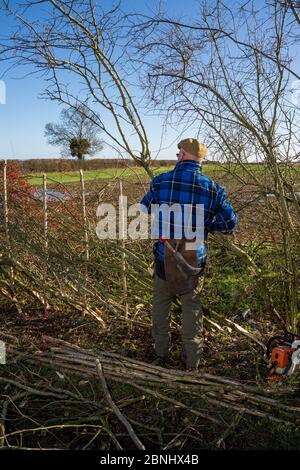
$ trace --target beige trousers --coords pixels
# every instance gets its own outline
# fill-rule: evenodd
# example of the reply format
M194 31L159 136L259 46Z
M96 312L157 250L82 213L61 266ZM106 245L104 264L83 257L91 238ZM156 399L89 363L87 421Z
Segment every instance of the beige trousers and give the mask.
M200 276L198 284L193 291L179 296L182 304L182 341L183 345L182 352L182 356L185 360L187 368L197 368L202 353L203 343L203 315L200 303L200 296L203 286L204 276ZM164 358L168 355L170 344L170 316L169 312L174 295L168 291L167 285L166 281L160 278L155 274L153 280L153 296L152 319L152 334L155 344L155 350L157 355Z

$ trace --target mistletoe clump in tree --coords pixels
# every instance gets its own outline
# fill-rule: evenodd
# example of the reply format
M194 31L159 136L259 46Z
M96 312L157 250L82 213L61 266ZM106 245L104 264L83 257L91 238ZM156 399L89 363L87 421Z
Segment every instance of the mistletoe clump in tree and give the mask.
M103 141L99 139L99 135L100 129L97 124L97 116L94 112L92 116L89 108L83 105L78 106L73 108L63 109L61 113L61 123L57 124L53 123L47 123L45 127L45 135L48 139L48 143L52 145L62 147L62 156L71 156L76 158L79 160L84 160L86 156L93 156L103 148Z

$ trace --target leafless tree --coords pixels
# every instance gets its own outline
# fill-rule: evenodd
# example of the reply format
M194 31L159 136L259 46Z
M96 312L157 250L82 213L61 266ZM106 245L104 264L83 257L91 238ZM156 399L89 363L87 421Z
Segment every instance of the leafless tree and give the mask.
M122 37L123 21L124 17L118 5L105 12L101 4L92 0L85 1L73 0L36 0L17 3L1 0L0 7L3 15L7 14L17 23L14 34L2 41L0 58L16 66L34 66L34 71L42 74L48 85L45 96L64 104L71 109L85 103L88 96L90 103L88 116L92 123L106 134L109 144L141 164L150 175L150 154L148 138L133 96L130 91L129 66L124 74L124 68L128 63L125 44ZM101 119L98 117L101 110Z
M80 105L75 109L63 109L61 113L61 123L54 123L50 122L45 125L45 135L51 145L61 147L63 156L70 156L78 158L80 160L84 160L86 155L93 156L103 148L103 144L98 135L99 133L99 126L96 127L89 117L89 111L86 104L84 106Z
M248 1L241 4L216 0L212 2L199 2L199 10L194 21L186 22L159 12L156 17L133 16L131 20L133 25L132 30L137 42L137 46L145 88L150 90L149 98L173 125L185 125L204 137L210 148L210 157L227 164L222 166L235 180L236 205L246 210L260 231L270 231L265 243L273 243L277 259L274 263L279 271L285 297L285 318L288 328L296 329L299 307L297 293L299 286L299 174L299 99L300 79L295 58L299 49L296 2L264 2L257 6L257 2ZM265 270L258 257L255 263L246 256L265 288L266 296L274 307L265 277ZM262 165L248 165L251 161Z
M287 8L290 8L291 11L297 24L300 25L300 13L299 15L300 9L300 1L286 0L284 1L279 1L280 5Z

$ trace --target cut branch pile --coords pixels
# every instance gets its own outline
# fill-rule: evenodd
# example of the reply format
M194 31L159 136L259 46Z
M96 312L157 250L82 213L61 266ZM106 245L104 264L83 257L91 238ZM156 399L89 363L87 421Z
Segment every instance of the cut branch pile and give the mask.
M88 378L98 377L97 362L101 364L103 374L107 379L129 385L147 394L173 404L175 407L188 409L191 413L216 423L218 422L218 414L223 407L258 417L266 417L275 422L296 423L300 422L300 405L293 406L283 403L282 396L286 397L287 387L277 388L273 386L262 388L227 378L200 371L196 373L177 370L170 370L139 361L113 353L90 349L86 350L62 340L46 336L45 340L49 346L49 351L38 352L31 360L50 365L59 370L73 372ZM193 408L184 402L190 398L197 398L201 404L201 411ZM182 397L182 401L173 398L175 390ZM295 404L295 396L292 400Z
M175 449L198 445L202 448L232 447L231 437L235 438L246 429L261 432L263 440L266 433L271 432L277 435L278 426L283 427L289 435L297 429L300 421L300 405L294 390L286 384L266 384L259 386L210 373L204 369L196 373L164 368L110 352L93 349L85 349L60 339L44 336L42 351L34 346L25 352L18 342L9 342L7 354L7 364L3 366L0 378L0 448L34 449L53 449L132 449Z

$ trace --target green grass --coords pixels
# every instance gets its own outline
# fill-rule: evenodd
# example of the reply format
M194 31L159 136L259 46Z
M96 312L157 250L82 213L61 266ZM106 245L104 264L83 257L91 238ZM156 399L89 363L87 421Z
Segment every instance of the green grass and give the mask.
M132 168L115 168L95 170L84 170L84 177L85 181L102 180L110 180L116 177L129 178L134 178L134 182L139 178L148 179L147 174L142 167L136 167ZM67 184L70 183L76 183L80 181L79 171L72 171L68 172L51 172L47 173L47 178L48 182ZM42 185L43 181L43 173L36 173L32 175L24 176L30 185ZM219 165L213 164L208 164L203 167L203 172L209 176L210 175L220 174L222 171ZM174 169L172 165L152 169L155 175Z
M106 169L96 170L88 170L84 171L84 180L88 181L106 179L112 179L115 177L122 177L126 178L146 175L145 170L139 167L134 169L128 168L127 169L121 168ZM77 183L80 179L80 175L78 171L73 171L69 172L53 172L47 173L47 178L48 182L65 183ZM42 173L37 173L32 176L25 176L26 179L30 185L41 185L43 181Z
M94 170L84 170L84 177L85 181L102 180L110 180L116 177L129 178L133 178L135 182L140 178L148 180L147 174L142 167L135 167L131 168L114 168ZM236 164L226 165L221 165L213 163L208 163L203 166L203 173L212 177L217 175L220 176L224 175L229 171L237 173L241 176L244 174L244 168ZM79 171L71 171L69 172L53 172L47 173L47 178L48 182L59 183L76 183L80 181ZM24 176L30 185L42 185L43 179L42 173L34 173L36 174ZM262 165L255 165L246 165L248 171L257 175L264 173L265 167ZM152 169L155 175L171 170L174 167L172 165ZM291 170L300 176L300 167L296 167Z

